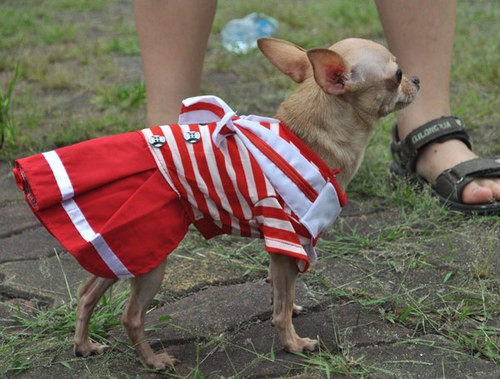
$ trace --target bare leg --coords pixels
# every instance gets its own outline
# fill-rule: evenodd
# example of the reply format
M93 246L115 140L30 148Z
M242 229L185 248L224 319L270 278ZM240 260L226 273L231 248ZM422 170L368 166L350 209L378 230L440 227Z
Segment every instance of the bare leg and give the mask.
M176 360L165 353L159 354L155 354L146 338L144 327L144 320L147 309L160 287L163 279L166 262L166 260L147 274L131 279L131 295L122 319L122 321L129 337L144 365L149 368L160 369L172 368Z
M292 352L312 351L316 349L318 341L307 338L301 338L296 333L292 322L292 318L295 296L295 284L298 273L298 269L294 260L286 256L278 254L270 254L271 258L271 271L273 291L273 323L277 330L282 344L285 350Z
M414 129L431 120L444 116L451 115L449 89L453 42L455 26L456 0L375 0L390 49L397 57L400 64L407 73L419 76L422 84L420 92L415 102L398 114L398 131L402 139ZM446 142L432 144L423 151L417 163L417 172L432 183L441 172L460 163L476 157L463 143L457 140L451 140ZM481 179L471 183L464 189L463 198L464 203L487 203L493 198L500 199L500 180L491 180Z
M105 279L94 276L89 278L80 290L77 311L77 315L74 339L74 349L75 355L87 357L92 354L101 354L109 348L107 345L104 345L90 342L88 336L88 325L94 309L99 300L106 291L108 289L116 282L116 279Z
M182 100L187 97L198 95L204 57L216 6L216 0L189 0L177 1L155 0L134 0L134 8L140 47L143 63L147 97L147 121L150 126L177 122Z

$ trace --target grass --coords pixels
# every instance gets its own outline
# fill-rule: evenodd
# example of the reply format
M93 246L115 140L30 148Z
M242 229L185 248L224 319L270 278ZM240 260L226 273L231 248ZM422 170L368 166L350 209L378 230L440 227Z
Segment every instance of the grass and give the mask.
M72 345L72 337L76 320L76 299L71 293L72 300L52 308L42 307L29 307L11 304L11 317L7 320L9 325L0 331L0 354L4 363L0 366L0 377L22 371L34 366L41 366L49 364L57 364L70 367L70 363L66 362L65 358L61 359L61 353ZM103 296L89 325L89 337L94 341L112 346L116 343L109 338L109 330L117 326L128 296L129 291L120 291L116 293L111 292Z
M92 103L97 105L102 108L105 108L115 106L122 110L136 109L145 103L145 86L143 81L139 81L133 84L120 87L114 87L110 89L102 89L96 97L92 101Z
M12 96L15 85L18 75L18 71L16 66L13 77L11 80L5 93L0 92L0 150L4 147L4 143L7 146L11 146L14 135L14 128L11 113L11 104Z
M311 296L322 310L335 310L337 305L355 304L384 324L409 329L411 337L388 346L428 346L438 337L446 341L442 350L447 358L462 361L470 358L489 363L500 363L498 318L500 311L498 291L498 239L500 224L499 217L465 217L444 211L429 194L426 187L419 191L406 182L389 183L388 176L390 131L395 119L391 116L382 121L373 136L364 162L349 189L350 202L363 208L362 215L343 218L318 246L322 259L303 280ZM82 3L67 0L35 1L6 0L0 6L0 127L1 136L0 160L11 161L17 157L99 136L143 128L145 119L145 92L131 2L123 0L93 0ZM383 35L374 4L349 0L238 2L220 0L206 59L201 91L225 98L241 114L257 113L271 115L279 103L295 86L264 61L256 50L244 56L235 56L223 50L218 34L226 22L257 10L273 16L281 22L278 37L291 40L307 48L330 45L332 41L353 35L383 41ZM464 119L475 141L474 150L483 155L499 155L500 98L498 94L500 46L498 42L500 10L494 0L459 2L452 80L452 105L456 114ZM21 306L13 308L7 327L0 330L0 375L12 375L54 365L72 369L86 366L68 353L74 321L75 301L69 301L54 308L27 309ZM194 261L205 262L209 274L189 277L195 283L174 293L170 286L162 289L155 307L177 299L203 287L266 278L268 262L260 241L226 237L206 242L191 232L180 248L174 272ZM314 377L390 377L404 359L378 364L352 344L349 328L334 325L335 338L324 342L318 354L304 356L300 366L294 366L293 373ZM197 342L195 362L187 377L211 377L204 365L221 351L226 352L228 364L235 377L244 376L253 365L263 361L284 365L271 350L263 353L235 343L227 332ZM117 323L127 292L119 290L104 298L91 327L92 338L110 344L136 366L134 351L124 339L116 338ZM229 356L236 349L249 350L252 358L241 372ZM100 375L91 367L100 357L84 368L89 377ZM230 279L218 273L221 266L234 273ZM129 376L151 374L139 368ZM448 365L443 364L443 377L450 377ZM425 361L413 360L417 367L426 365ZM110 360L121 360L112 352Z

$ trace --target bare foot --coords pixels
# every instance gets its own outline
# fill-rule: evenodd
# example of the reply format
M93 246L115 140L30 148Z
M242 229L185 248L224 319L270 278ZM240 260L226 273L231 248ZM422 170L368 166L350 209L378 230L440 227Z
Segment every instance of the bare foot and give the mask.
M434 143L425 148L421 153L417 163L416 169L418 173L432 183L434 183L437 177L445 170L463 162L477 157L473 152L469 150L465 144L458 140L450 140L442 143ZM500 201L500 178L496 179L476 179L465 187L462 197L464 203L473 204L481 204L488 203L495 199Z

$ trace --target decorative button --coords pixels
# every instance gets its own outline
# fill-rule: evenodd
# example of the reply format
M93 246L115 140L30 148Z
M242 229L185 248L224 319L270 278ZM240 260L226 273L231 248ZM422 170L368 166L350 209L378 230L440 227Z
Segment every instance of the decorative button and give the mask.
M159 148L163 146L166 142L166 138L163 136L155 135L153 135L149 137L149 141L150 145L155 146L153 147Z
M200 140L201 136L201 134L197 131L187 131L186 133L185 131L184 137L185 141L192 144L196 143Z

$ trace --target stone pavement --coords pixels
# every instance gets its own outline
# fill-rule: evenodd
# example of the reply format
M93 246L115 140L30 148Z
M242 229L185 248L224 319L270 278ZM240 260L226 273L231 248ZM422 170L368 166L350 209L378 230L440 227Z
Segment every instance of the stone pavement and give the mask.
M377 306L345 300L338 292L359 293L375 300L396 292L404 285L413 285L414 297L432 296L450 289L442 280L448 272L463 269L463 260L445 260L427 269L398 270L393 256L389 265L380 251L371 260L363 259L355 263L344 258L320 260L311 271L311 275L321 276L324 283L332 287L332 296L318 296L306 278L299 280L298 301L307 310L295 318L294 324L300 335L321 338L321 351L314 354L328 361L328 352L334 354L340 351L353 361L362 358L363 366L373 368L367 377L426 378L499 378L498 367L489 361L459 353L451 341L431 332L415 334L414 330L383 319ZM326 371L319 366L304 371L304 358L283 352L270 322L269 288L261 277L245 282L242 278L242 270L216 260L207 253L192 261L175 255L171 258L161 295L168 300L147 315L148 327L154 326L162 316L170 316L169 320L161 322L163 328L154 328L149 335L155 349L165 348L182 361L177 367L177 375L189 377L194 375L196 369L211 377L230 376L267 378L293 376L298 377L326 377ZM0 162L0 319L7 319L16 300L52 306L68 300L68 291L64 279L63 270L69 281L70 290L74 293L87 275L42 227L22 200L22 195L15 185L7 162ZM122 358L120 353L86 359L72 359L72 348L69 344L60 359L68 359L67 365L49 364L12 375L17 378L156 377L160 374L145 371L129 352ZM363 205L355 204L345 210L339 222L365 228L392 217L391 211L372 210ZM456 254L478 253L477 241L470 241L467 236L462 242L465 247ZM110 333L124 346L118 350L129 350L122 329L118 327ZM447 256L449 243L436 247L434 259ZM498 265L493 268L498 276ZM309 362L316 356L310 354Z

